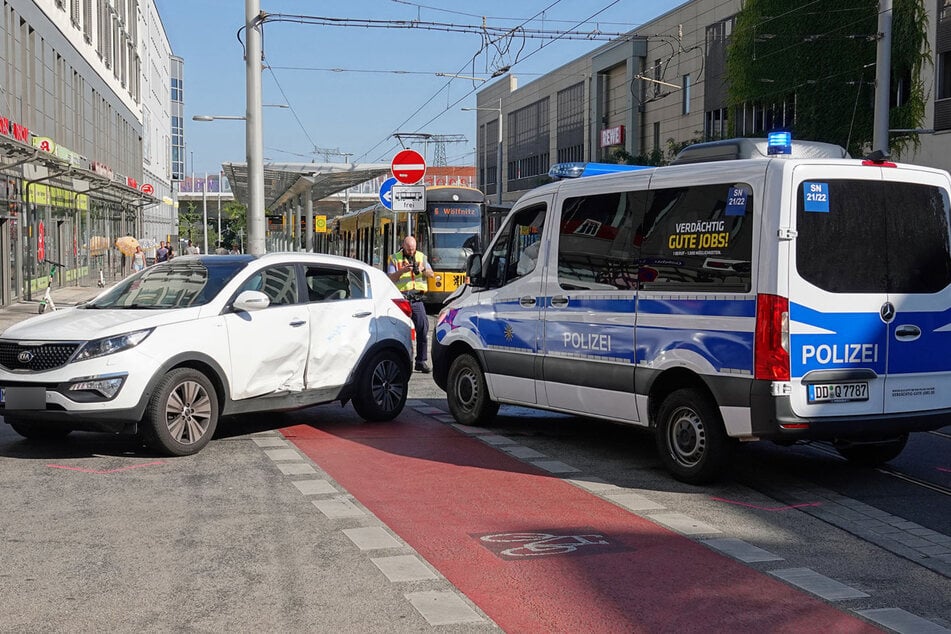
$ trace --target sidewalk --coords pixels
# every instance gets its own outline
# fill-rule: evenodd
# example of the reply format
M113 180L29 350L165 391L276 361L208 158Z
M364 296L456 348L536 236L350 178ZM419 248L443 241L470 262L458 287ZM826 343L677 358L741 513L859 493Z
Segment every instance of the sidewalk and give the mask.
M4 331L12 325L29 318L38 315L39 305L45 291L45 288L35 293L33 301L23 301L0 308L0 332ZM69 286L53 289L52 297L58 309L72 306L95 297L103 290L97 286Z
M0 308L0 333L16 323L38 315L39 301L43 295L44 289L34 296L35 300L15 303L5 307ZM52 294L53 300L58 308L65 308L92 299L104 290L96 286L70 286L53 289ZM445 398L445 392L436 386L431 374L425 374L414 372L410 381L409 398L423 399L432 398ZM430 335L433 337L435 318L430 316L431 324Z

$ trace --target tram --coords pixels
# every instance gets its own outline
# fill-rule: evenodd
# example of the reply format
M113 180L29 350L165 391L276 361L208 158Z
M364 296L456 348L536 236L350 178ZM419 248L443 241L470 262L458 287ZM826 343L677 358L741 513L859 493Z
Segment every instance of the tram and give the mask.
M400 249L403 238L410 233L417 239L417 249L426 255L435 274L429 281L425 301L429 304L441 304L448 296L465 283L465 266L468 256L480 249L480 235L486 208L485 196L480 190L461 186L431 186L426 188L425 210L420 212L394 212L379 204L351 212L335 219L332 226L333 240L327 243L328 252L348 256L385 269L391 254Z

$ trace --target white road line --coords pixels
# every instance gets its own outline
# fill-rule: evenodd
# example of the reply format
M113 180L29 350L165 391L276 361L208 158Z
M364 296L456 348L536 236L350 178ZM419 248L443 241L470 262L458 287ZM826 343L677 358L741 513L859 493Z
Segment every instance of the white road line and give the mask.
M722 538L718 539L699 540L704 544L713 548L723 553L746 563L752 563L774 561L784 561L783 557L777 555L736 538Z
M883 608L879 609L858 610L855 612L876 623L902 634L950 634L951 630L938 624L897 608Z
M448 625L468 623L482 623L486 621L462 599L455 592L447 591L430 591L404 594L405 597L430 625Z
M329 481L322 479L314 479L310 480L293 481L294 486L304 495L336 494L340 493Z
M646 517L684 535L716 534L723 532L718 529L710 525L680 513L664 513L660 514L651 514Z
M769 571L769 574L829 601L835 601L860 598L866 598L871 595L834 580L808 568L795 568Z
M376 526L365 527L346 529L342 531L361 551L380 549L400 548L404 545L382 527Z
M417 555L399 555L399 556L371 558L371 560L391 582L400 582L430 580L439 578Z

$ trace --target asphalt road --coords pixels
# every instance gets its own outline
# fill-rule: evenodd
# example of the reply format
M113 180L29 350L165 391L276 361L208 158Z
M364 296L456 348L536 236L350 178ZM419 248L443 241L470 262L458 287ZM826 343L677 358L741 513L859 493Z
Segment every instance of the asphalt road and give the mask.
M456 428L430 375L414 373L408 407L394 424L367 425L348 407L328 405L288 414L227 419L212 443L196 456L172 459L152 454L134 439L78 432L56 445L32 444L0 424L0 508L4 509L0 555L0 631L227 630L386 632L567 631L816 631L835 620L838 631L951 632L951 582L941 554L951 552L951 498L946 491L950 435L916 435L894 469L912 481L882 471L853 469L820 447L777 448L762 443L741 447L729 476L713 487L691 487L672 480L661 467L650 436L639 430L581 418L506 406L486 429ZM561 558L511 563L485 547L482 536L530 530L553 535L556 543L598 533L615 548L596 553L590 543ZM15 315L0 310L0 329ZM533 541L518 548L546 549ZM778 586L783 600L769 600ZM19 318L33 314L25 304Z

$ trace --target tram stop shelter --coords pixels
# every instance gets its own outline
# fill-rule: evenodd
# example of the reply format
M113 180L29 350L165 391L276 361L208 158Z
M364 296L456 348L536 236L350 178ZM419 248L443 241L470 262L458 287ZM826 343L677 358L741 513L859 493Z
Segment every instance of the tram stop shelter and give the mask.
M337 163L269 163L264 166L264 206L266 215L272 217L277 216L282 218L284 231L276 237L269 231L268 239L269 245L282 240L293 250L301 248L312 250L315 242L314 209L315 202L390 173L390 164L371 163L365 164ZM235 199L247 207L249 203L247 163L222 163L223 170L230 183ZM304 231L294 231L304 219Z

